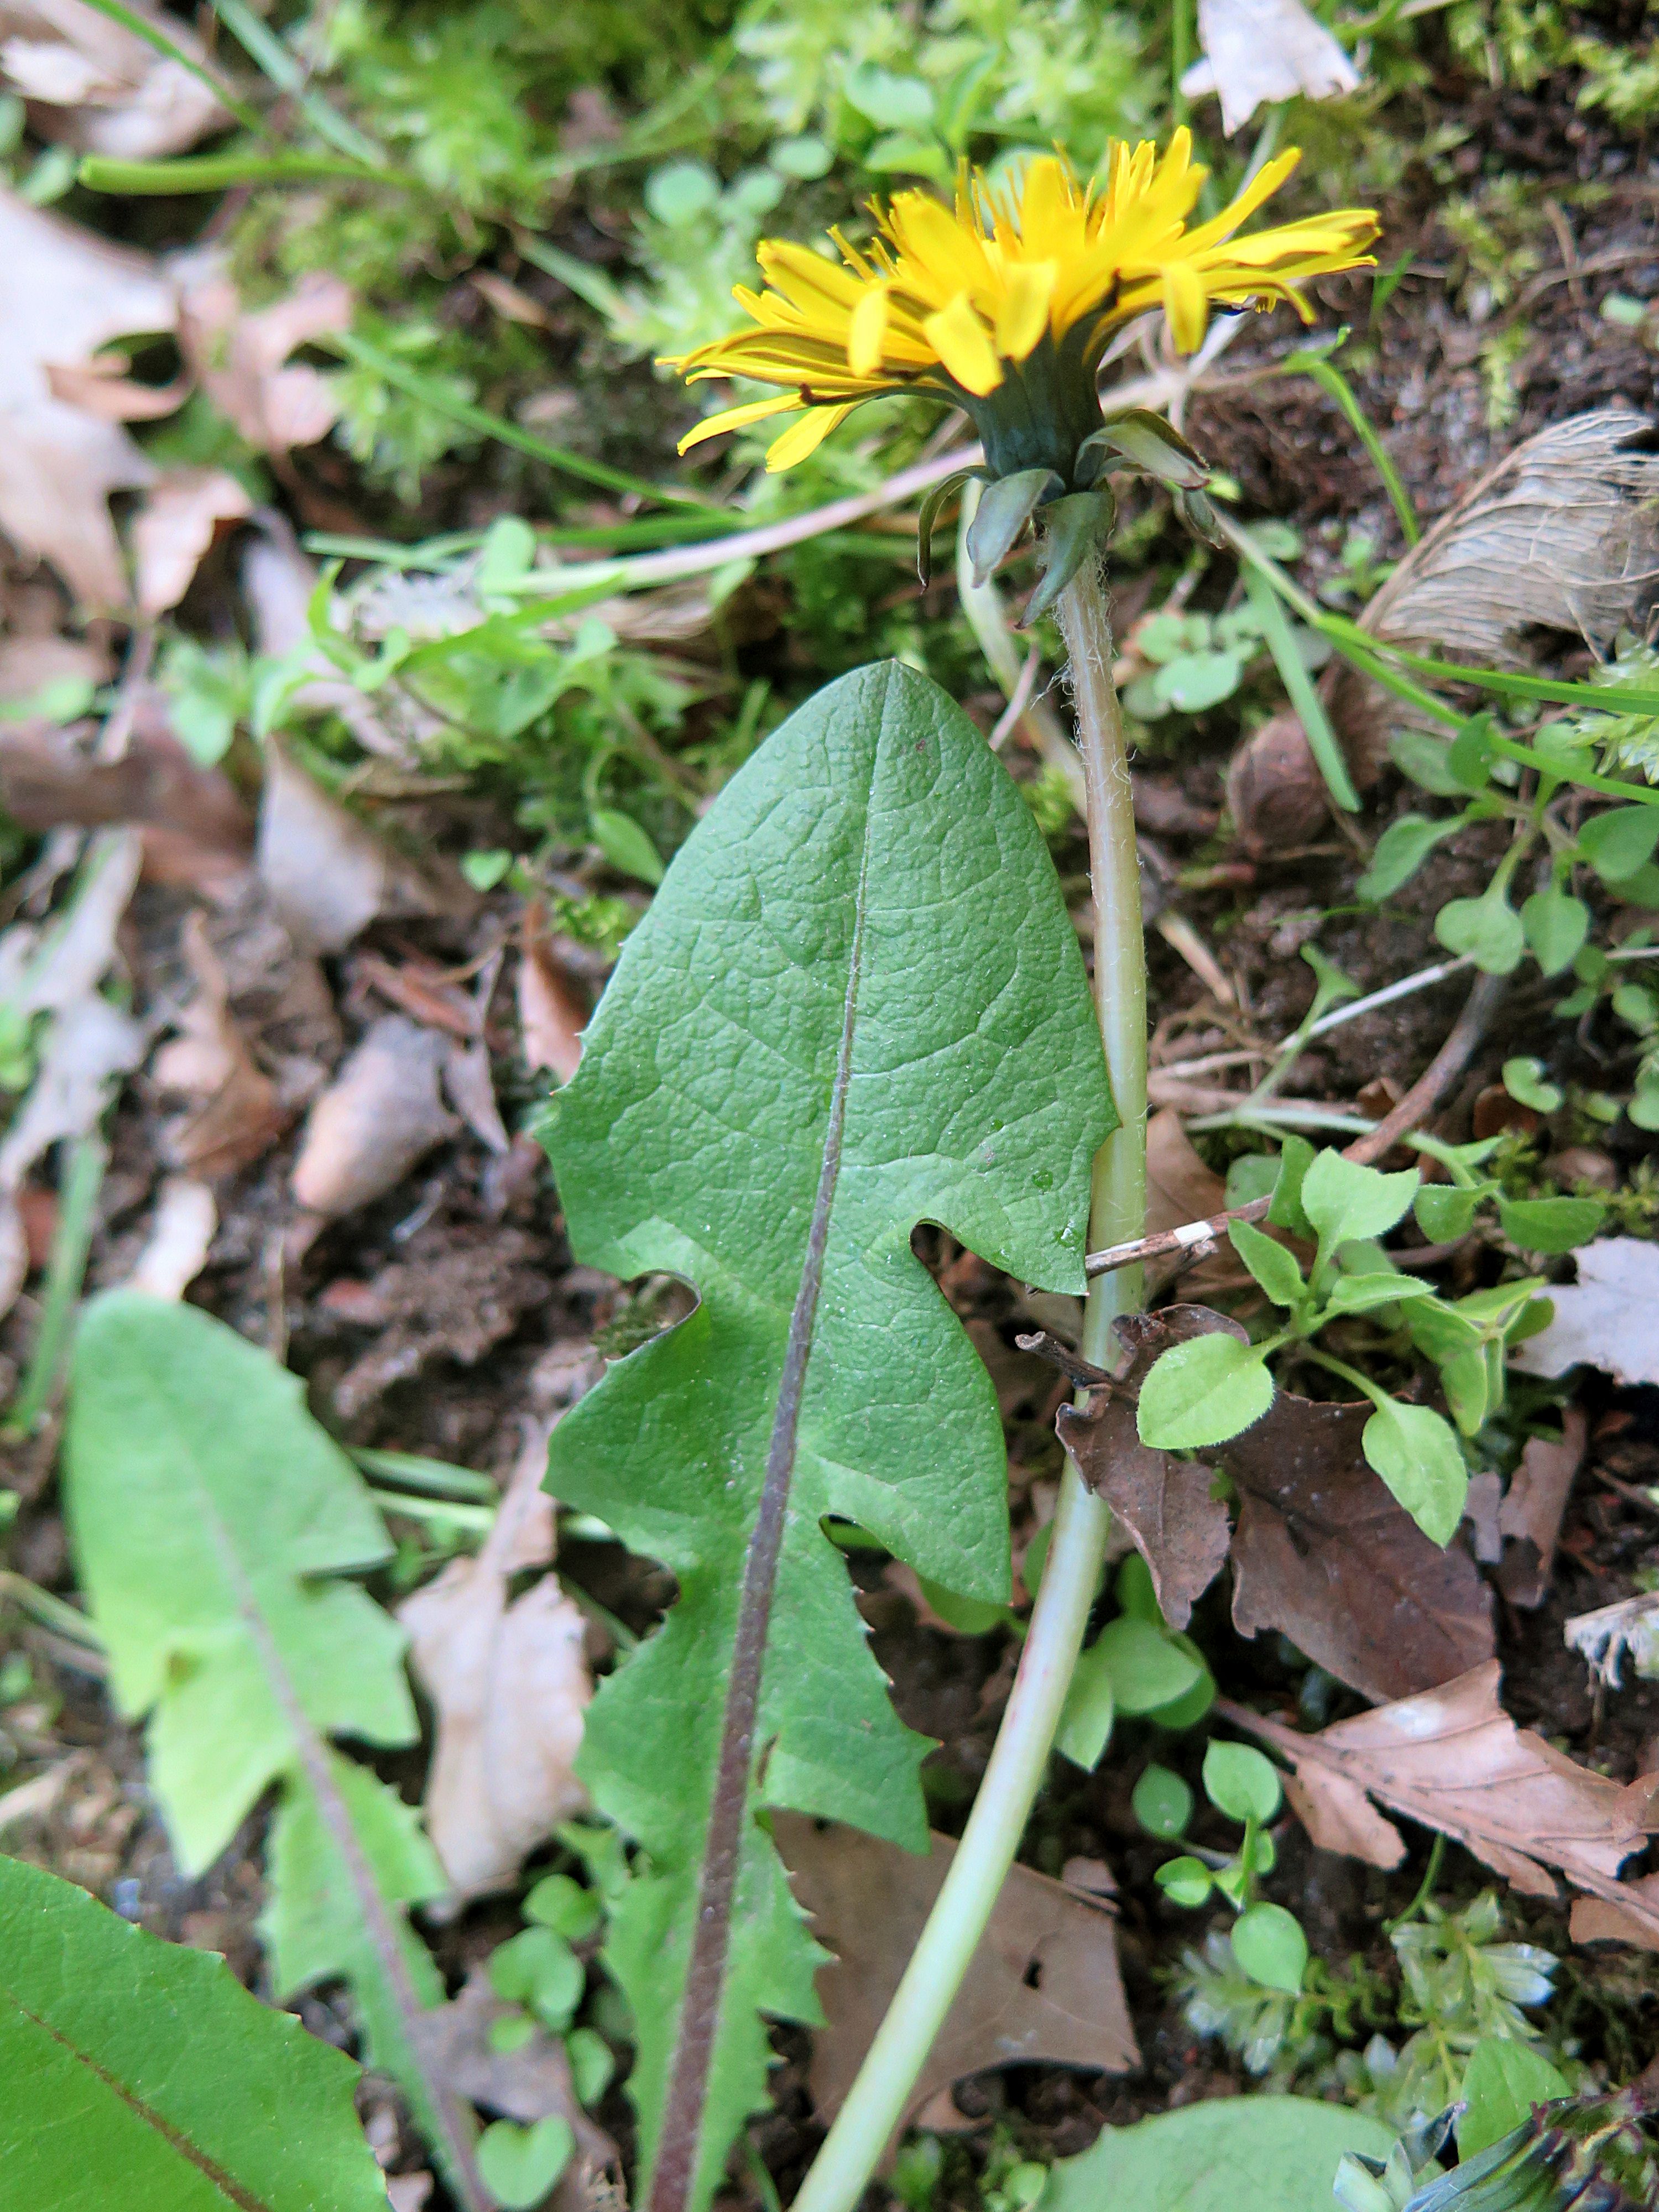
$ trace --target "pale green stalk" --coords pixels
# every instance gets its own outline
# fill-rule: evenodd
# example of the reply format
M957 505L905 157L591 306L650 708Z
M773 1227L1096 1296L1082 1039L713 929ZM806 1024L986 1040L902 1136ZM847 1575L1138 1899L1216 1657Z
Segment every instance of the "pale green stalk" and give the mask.
M1042 1783L1056 1729L1098 1584L1110 1514L1067 1460L1048 1558L1008 1705L971 1814L929 1920L854 2085L796 2199L793 2212L853 2212L907 2107L921 2068L979 1945ZM1140 1237L1145 1223L1146 1041L1145 968L1137 855L1127 761L1115 688L1109 611L1102 579L1092 568L1076 579L1059 600L1058 615L1068 651L1087 796L1094 920L1096 1000L1109 1077L1121 1124L1095 1158L1090 1231L1091 1249ZM1141 1303L1140 1269L1128 1268L1094 1279L1088 1293L1082 1345L1084 1356L1103 1364L1110 1354L1112 1320Z

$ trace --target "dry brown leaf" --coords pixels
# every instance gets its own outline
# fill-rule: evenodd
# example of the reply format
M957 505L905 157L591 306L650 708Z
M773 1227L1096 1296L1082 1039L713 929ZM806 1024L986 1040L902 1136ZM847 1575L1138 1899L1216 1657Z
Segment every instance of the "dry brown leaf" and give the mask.
M102 995L98 986L116 961L116 933L137 880L142 852L136 832L101 831L88 848L87 868L72 906L45 927L16 923L0 939L0 1001L24 1033L36 1017L47 1017L33 1079L0 1142L0 1315L9 1310L26 1278L30 1255L18 1200L25 1176L55 1143L93 1130L106 1109L113 1079L137 1066L145 1048L144 1030Z
M341 951L372 921L383 915L430 915L434 905L416 871L389 850L370 830L331 797L275 743L269 743L257 838L256 864L277 914L296 945L307 951Z
M140 613L153 618L179 604L186 592L203 557L225 526L248 517L254 503L245 487L225 469L192 466L164 470L149 487L132 525L131 538L136 579L136 597Z
M177 410L191 389L187 378L162 386L137 382L130 377L131 361L124 353L106 351L84 362L46 364L47 385L55 398L106 421L117 423L161 419Z
M96 685L107 680L112 668L108 652L91 641L49 633L10 635L0 640L0 703L16 704L30 701L47 685L62 681Z
M487 1044L480 1038L467 1046L453 1041L442 1073L445 1094L456 1112L489 1151L500 1158L510 1152L511 1139L501 1118L495 1094L490 1058Z
M1228 1509L1212 1496L1211 1468L1142 1444L1137 1432L1134 1396L1152 1362L1168 1346L1219 1329L1245 1338L1237 1325L1200 1305L1176 1305L1156 1313L1126 1316L1115 1327L1129 1358L1118 1374L1119 1393L1097 1393L1086 1410L1062 1406L1057 1418L1057 1432L1083 1475L1127 1528L1151 1572L1159 1606L1172 1628L1185 1628L1196 1598L1209 1586L1226 1559L1230 1538Z
M228 1007L228 984L200 912L185 919L180 939L180 950L198 988L177 1019L177 1034L155 1054L151 1073L159 1089L191 1100L189 1109L167 1124L161 1140L164 1155L173 1166L207 1178L234 1173L252 1164L273 1144L290 1119L273 1080L259 1067Z
M178 1301L204 1266L217 1229L218 1215L212 1193L207 1185L180 1175L165 1177L158 1192L150 1232L125 1286L150 1297Z
M582 1031L590 1014L580 987L561 963L543 930L539 905L532 902L525 912L517 985L517 1000L524 1055L530 1069L550 1071L562 1085L572 1080L580 1060Z
M1512 1356L1512 1364L1523 1372L1547 1377L1558 1377L1579 1363L1595 1366L1624 1386L1659 1382L1659 1244L1643 1239L1615 1236L1577 1249L1577 1284L1549 1289L1554 1316L1544 1328L1520 1346Z
M1557 422L1522 443L1431 529L1399 564L1364 611L1363 627L1395 643L1443 648L1455 656L1499 665L1523 659L1522 634L1534 626L1578 634L1606 651L1623 627L1644 631L1659 569L1659 457L1640 449L1652 431L1645 418L1626 410L1604 410Z
M550 1571L509 1605L509 1577L528 1568L549 1565L555 1548L552 1502L540 1486L546 1468L548 1424L529 1423L521 1455L489 1534L476 1558L457 1559L398 1608L410 1635L411 1667L437 1710L436 1740L425 1796L426 1826L458 1898L511 1886L526 1855L588 1800L573 1770L592 1686L583 1652L584 1618Z
M1180 88L1190 99L1217 92L1220 100L1224 134L1231 137L1260 106L1302 96L1317 100L1354 91L1360 80L1343 46L1298 0L1198 0L1198 21L1203 58L1183 74Z
M1119 1973L1114 1918L1105 1908L1017 1863L1000 1893L990 1923L906 2106L906 2118L955 2081L991 2068L1043 2062L1119 2074L1140 2063ZM955 1844L937 1836L927 1858L848 1827L820 1825L806 1816L781 1813L773 1817L774 1834L798 1899L811 1918L814 1934L836 1956L816 1978L827 2025L815 2033L809 2083L818 2117L827 2122L839 2108L875 2033L955 1854Z
M1561 1440L1536 1437L1529 1438L1498 1510L1498 1530L1510 1540L1497 1578L1499 1589L1513 1605L1529 1610L1543 1603L1551 1584L1556 1547L1571 1489L1583 1459L1588 1438L1588 1419L1581 1408L1569 1406L1564 1413Z
M0 325L0 526L24 552L52 562L81 601L110 608L128 597L125 573L106 500L112 490L147 484L155 468L121 427L58 399L52 392L46 366L84 363L112 337L173 331L177 312L173 289L150 258L116 246L0 188L0 263L6 270L7 311Z
M1490 1595L1473 1561L1455 1544L1443 1551L1423 1533L1365 1462L1359 1441L1372 1406L1322 1403L1280 1392L1266 1416L1216 1452L1237 1486L1241 1504L1233 1546L1235 1626L1246 1636L1277 1628L1330 1674L1374 1699L1398 1698L1448 1681L1491 1656L1494 1644Z
M82 151L124 160L151 160L181 153L232 120L225 106L199 76L82 0L8 0L0 8L0 70L9 86L31 104L31 124L46 137ZM170 41L200 64L205 52L188 22L170 13L162 16L144 0L125 0L133 15L163 26Z
M1618 1870L1640 1843L1650 1814L1648 1793L1638 1784L1628 1790L1566 1758L1532 1731L1519 1729L1498 1705L1500 1666L1495 1659L1435 1689L1306 1735L1222 1698L1214 1711L1278 1750L1295 1768L1285 1793L1316 1844L1390 1868L1404 1856L1403 1839L1370 1801L1454 1838L1526 1894L1553 1897L1558 1893L1551 1869L1616 1910L1622 1922L1645 1932L1638 1939L1659 1948L1659 1904L1650 1881L1620 1884Z
M392 2212L425 2212L434 2188L434 2177L428 2170L418 2169L413 2172L386 2177L386 2198Z
M292 1178L293 1194L307 1211L329 1217L343 1216L392 1190L424 1154L456 1134L460 1125L445 1107L439 1088L450 1041L402 1016L389 1016L374 1023L331 1084L312 1107Z
M313 271L301 278L292 293L259 310L246 312L222 256L210 250L182 257L173 264L179 286L179 334L181 349L192 372L214 403L250 443L269 453L316 443L328 434L338 415L338 403L325 376L307 364L289 364L289 357L299 346L349 326L353 304L350 290L337 276Z
M230 901L250 880L252 826L233 786L221 771L196 764L171 732L166 701L154 687L140 686L132 697L132 722L126 749L118 760L99 758L88 732L62 729L37 720L0 726L0 801L17 821L33 830L127 823L143 828L143 877L191 890L218 904Z

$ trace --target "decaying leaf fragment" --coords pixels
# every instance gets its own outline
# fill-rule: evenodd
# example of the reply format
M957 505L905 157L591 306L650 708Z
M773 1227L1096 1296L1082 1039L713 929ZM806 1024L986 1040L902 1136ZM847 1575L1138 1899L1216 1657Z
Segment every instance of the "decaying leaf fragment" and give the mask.
M1362 625L1381 639L1500 665L1520 658L1522 632L1534 627L1579 634L1604 652L1624 627L1643 631L1659 591L1659 455L1651 451L1652 424L1629 410L1604 409L1552 425L1519 445L1424 536L1368 604Z
M137 880L142 851L136 832L103 832L92 842L76 893L68 910L41 931L19 922L0 938L0 1007L15 1036L27 1037L35 1021L45 1017L33 1080L0 1142L0 1314L9 1310L25 1279L29 1257L17 1197L29 1170L58 1141L92 1131L106 1105L113 1079L137 1066L146 1046L143 1029L100 993L100 983L116 959L115 935Z
M1203 57L1183 75L1180 88L1191 99L1213 92L1220 97L1224 134L1231 137L1261 106L1302 96L1318 100L1354 90L1360 80L1346 52L1332 33L1297 0L1199 0L1198 18Z
M583 1652L584 1616L549 1571L509 1605L508 1581L514 1573L550 1565L554 1547L553 1504L540 1487L546 1464L547 1426L533 1425L486 1541L475 1559L458 1559L399 1608L416 1674L438 1711L436 1741L424 1802L428 1831L458 1897L507 1886L515 1879L524 1856L587 1801L573 1770L592 1686Z
M45 137L82 151L124 160L152 160L184 151L232 119L224 106L202 77L84 0L8 0L0 8L0 69L9 87L30 102L32 124ZM170 42L200 64L205 52L188 21L170 11L161 18ZM147 22L156 22L159 12L144 0L126 0L128 12Z
M1494 1659L1435 1689L1306 1735L1227 1700L1217 1700L1216 1713L1269 1744L1291 1764L1285 1795L1316 1844L1386 1868L1400 1864L1406 1846L1397 1830L1375 1809L1377 1804L1454 1838L1527 1895L1557 1895L1552 1869L1620 1916L1620 1932L1659 1949L1659 1881L1620 1883L1618 1872L1653 1822L1651 1777L1625 1787L1573 1762L1533 1732L1518 1729L1498 1704L1499 1664Z
M1267 1416L1217 1451L1240 1492L1240 1511L1233 1543L1235 1626L1246 1636L1275 1627L1336 1677L1375 1699L1403 1697L1447 1681L1491 1656L1494 1646L1490 1597L1473 1561L1455 1544L1443 1550L1425 1534L1364 1460L1360 1437L1375 1408L1370 1403L1323 1404L1281 1391Z
M273 742L269 742L258 830L257 866L276 911L297 947L322 953L342 951L371 921L383 915L427 915L435 908L417 870L397 855Z
M1160 1608L1172 1628L1185 1628L1195 1601L1218 1572L1227 1556L1231 1530L1226 1504L1212 1496L1211 1469L1139 1442L1133 1398L1153 1361L1170 1346L1218 1329L1245 1337L1238 1325L1200 1305L1176 1305L1156 1313L1124 1316L1115 1326L1128 1355L1113 1391L1098 1393L1085 1410L1063 1406L1056 1420L1057 1433L1085 1477L1126 1526L1150 1569Z
M191 913L181 930L181 951L197 984L195 994L177 1017L178 1034L159 1048L152 1066L157 1087L190 1102L166 1127L162 1142L171 1165L210 1177L236 1171L262 1156L284 1128L289 1117L272 1079L259 1066L228 1006L228 984L200 913Z
M1549 1377L1559 1376L1579 1363L1595 1366L1624 1386L1659 1382L1659 1245L1644 1239L1621 1237L1600 1239L1577 1250L1577 1284L1550 1288L1554 1316L1542 1330L1525 1341L1513 1355L1513 1364L1523 1372Z
M348 1213L390 1191L426 1152L458 1133L460 1124L445 1106L440 1084L452 1049L448 1038L396 1014L374 1023L311 1111L291 1181L295 1197L309 1212L332 1217Z
M1050 2063L1116 2073L1131 2070L1140 2063L1117 1966L1115 1918L1105 1906L1017 1863L999 1896L989 1925L911 2095L906 2113L915 2113L938 2092L975 2073L1004 2065ZM827 2024L814 2034L810 2086L819 2118L827 2123L839 2108L884 2014L954 1856L955 1844L936 1835L926 1857L851 1829L791 1814L775 1816L773 1830L797 1897L811 1918L814 1934L836 1956L816 1977Z
M173 331L177 315L173 289L154 262L34 206L0 186L0 264L6 272L6 313L0 323L0 527L25 553L51 561L81 600L108 608L125 602L126 577L107 502L112 491L149 483L155 468L121 426L55 396L47 366L83 364L111 337Z
M1572 1484L1583 1460L1588 1437L1588 1419L1581 1407L1570 1406L1564 1409L1562 1437L1530 1437L1498 1510L1498 1527L1507 1541L1498 1578L1504 1596L1514 1605L1531 1610L1542 1603L1550 1586L1558 1539Z

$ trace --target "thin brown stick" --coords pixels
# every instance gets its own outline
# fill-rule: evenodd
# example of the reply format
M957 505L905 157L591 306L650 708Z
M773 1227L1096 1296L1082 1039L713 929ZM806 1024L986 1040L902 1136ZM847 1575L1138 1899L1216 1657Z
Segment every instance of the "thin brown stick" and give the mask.
M1424 1118L1473 1057L1504 993L1507 977L1481 975L1456 1023L1424 1073L1384 1119L1345 1149L1344 1156L1362 1164L1371 1164ZM1264 1198L1245 1206L1086 1255L1085 1269L1091 1277L1177 1252L1195 1261L1212 1255L1233 1221L1255 1222L1267 1215L1271 1200Z

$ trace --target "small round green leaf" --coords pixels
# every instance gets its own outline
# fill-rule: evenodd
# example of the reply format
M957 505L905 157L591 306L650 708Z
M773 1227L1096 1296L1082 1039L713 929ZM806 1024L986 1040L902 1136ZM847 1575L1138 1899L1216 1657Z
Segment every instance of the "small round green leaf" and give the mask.
M603 1917L603 1905L597 1894L567 1875L555 1874L542 1878L532 1887L524 1900L522 1910L525 1918L549 1928L571 1942L580 1941L596 1931Z
M1243 662L1238 653L1225 651L1212 651L1183 655L1166 664L1153 680L1153 691L1163 702L1182 713L1198 714L1231 696L1243 679Z
M1378 841L1369 868L1359 878L1355 888L1362 899L1376 903L1387 899L1407 883L1440 841L1462 826L1461 815L1437 821L1409 813L1391 823Z
M1329 1149L1320 1152L1302 1176L1300 1205L1326 1252L1348 1242L1380 1237L1403 1218L1419 1189L1419 1177L1414 1168L1390 1175L1346 1159L1341 1153Z
M1513 1201L1499 1199L1498 1212L1504 1234L1523 1250L1547 1254L1565 1253L1590 1240L1606 1217L1606 1206L1597 1199L1559 1197Z
M498 2120L484 2130L477 2143L476 2156L479 2173L493 2196L510 2212L527 2212L542 2203L566 2167L574 2149L574 2135L568 2120L551 2113L528 2128L509 2120Z
M1217 1808L1240 1823L1250 1819L1262 1825L1275 1817L1282 1801L1282 1787L1278 1771L1263 1753L1249 1747L1216 1740L1207 1747L1203 1765L1203 1780L1206 1794Z
M576 2097L585 2107L592 2106L603 2094L615 2074L616 2057L603 2036L592 2027L580 2027L571 2030L565 2042Z
M1213 1882L1210 1870L1195 1857L1182 1856L1156 1869L1154 1879L1174 1904L1193 1909L1205 1903Z
M1435 1242L1453 1241L1467 1233L1483 1192L1452 1185L1425 1185L1419 1189L1413 1203L1416 1219L1425 1235Z
M1560 888L1553 887L1528 896L1521 908L1521 920L1525 939L1545 975L1556 975L1570 967L1584 943L1591 920L1588 906Z
M1152 1835L1170 1841L1183 1834L1194 1808L1193 1793L1185 1781L1172 1771L1155 1762L1148 1765L1137 1782L1132 1797L1132 1809L1142 1826Z
M1449 1542L1462 1516L1468 1483L1468 1468L1455 1434L1444 1419L1431 1409L1388 1400L1372 1414L1363 1432L1362 1446L1366 1460L1427 1535L1443 1547Z
M1504 1061L1501 1075L1505 1090L1517 1102L1541 1114L1551 1114L1562 1105L1564 1094L1559 1087L1547 1079L1543 1062L1534 1056L1519 1055Z
M1524 956L1527 945L1520 918L1499 890L1477 898L1452 901L1439 910L1435 921L1435 934L1441 944L1454 953L1470 957L1485 974L1510 974Z
M1188 1449L1224 1441L1240 1433L1268 1410L1273 1398L1273 1383L1261 1355L1229 1334L1217 1332L1173 1346L1158 1357L1142 1386L1136 1413L1140 1441L1157 1449Z
M1614 884L1632 875L1652 858L1659 840L1659 808L1644 805L1617 808L1596 816L1584 824L1578 837L1579 848L1604 881Z
M718 176L707 164L691 159L670 162L653 171L645 180L644 194L647 208L655 220L672 228L693 223L710 211L720 198L721 187Z
M1139 1619L1121 1618L1106 1625L1091 1651L1109 1677L1116 1709L1135 1717L1155 1711L1190 1692L1203 1674L1202 1663L1180 1647L1166 1631Z
M1114 1687L1109 1667L1097 1641L1079 1656L1069 1686L1056 1732L1055 1748L1066 1759L1086 1771L1094 1771L1109 1740L1116 1715Z
M1308 1960L1308 1944L1300 1925L1291 1913L1277 1905L1263 1902L1249 1906L1235 1923L1231 1939L1235 1957L1243 1972L1260 1985L1292 1994L1300 1992Z

